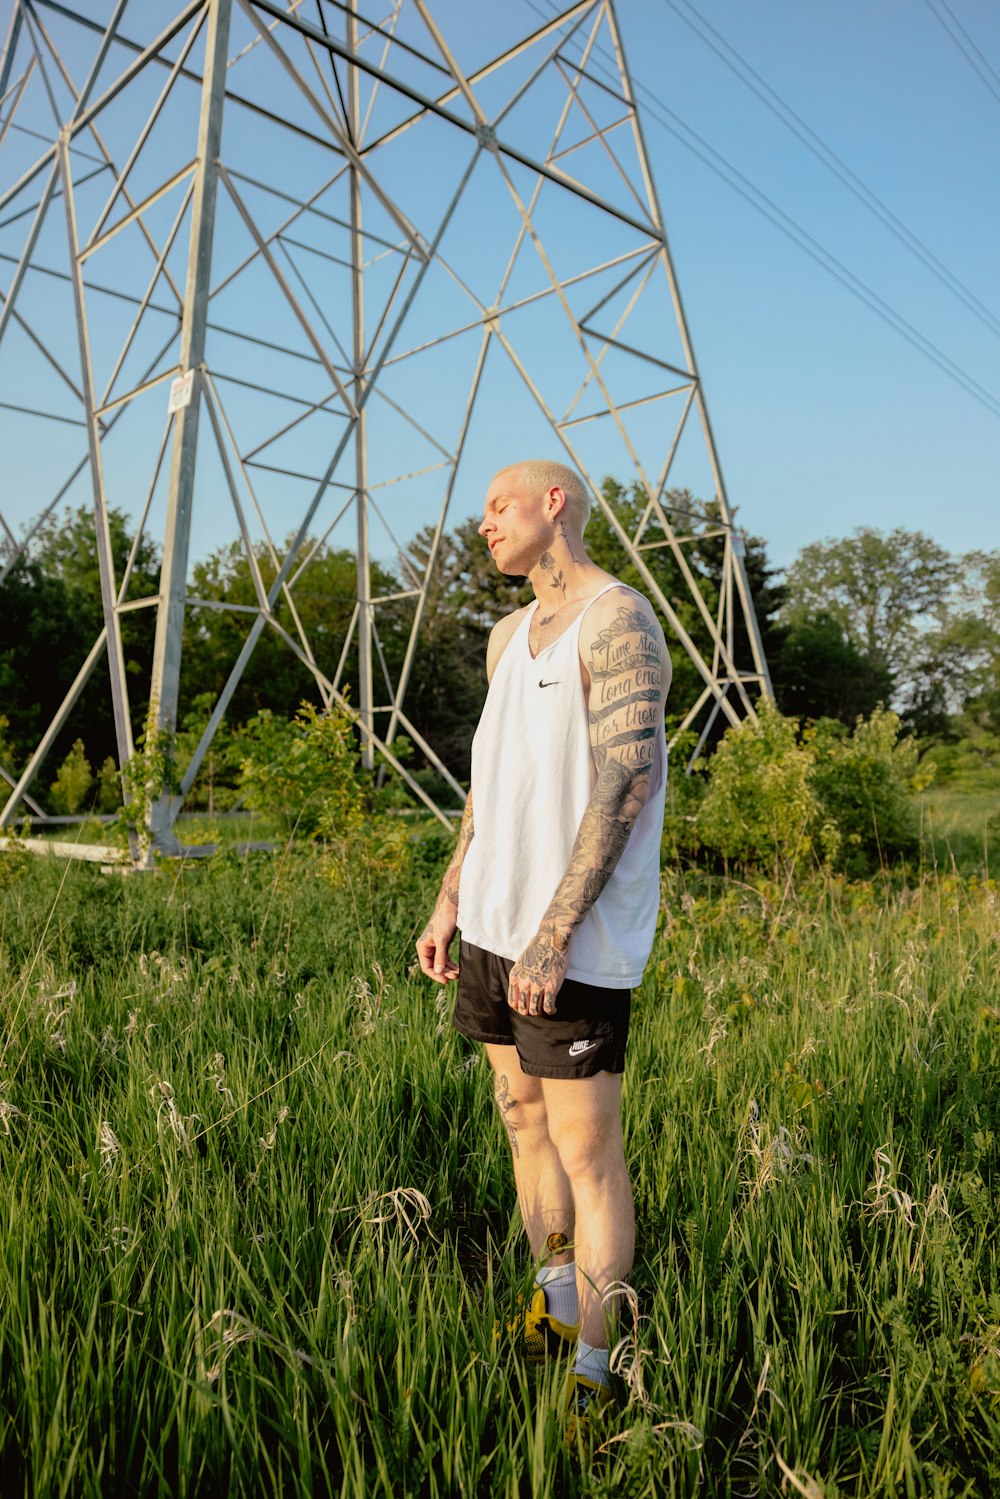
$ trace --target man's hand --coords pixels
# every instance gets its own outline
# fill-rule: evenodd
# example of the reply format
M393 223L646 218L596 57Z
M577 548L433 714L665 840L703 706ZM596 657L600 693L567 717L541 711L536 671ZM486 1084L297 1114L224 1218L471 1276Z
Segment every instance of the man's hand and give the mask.
M512 968L509 979L508 1005L522 1015L555 1014L556 998L565 978L568 961L568 939L553 930L542 928Z
M421 970L428 977L442 985L459 978L459 968L449 954L449 948L457 930L455 907L449 900L440 900L423 932L416 943L416 950Z
M449 956L449 948L457 930L460 873L465 856L474 835L473 808L471 791L467 799L456 849L445 875L431 918L415 945L421 971L440 985L459 978L459 967Z

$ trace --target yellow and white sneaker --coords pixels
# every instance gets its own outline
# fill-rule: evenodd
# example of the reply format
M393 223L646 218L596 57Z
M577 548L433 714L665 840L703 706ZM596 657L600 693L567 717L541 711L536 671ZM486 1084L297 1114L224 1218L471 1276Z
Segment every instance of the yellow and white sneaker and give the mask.
M576 1349L579 1333L579 1324L565 1324L547 1311L544 1288L536 1285L525 1308L523 1298L519 1296L518 1302L524 1309L512 1320L507 1323L507 1330L527 1363L537 1365L552 1359L571 1355Z
M588 1440L596 1423L600 1420L601 1413L614 1399L613 1391L609 1386L590 1379L574 1371L570 1374L567 1390L564 1444L567 1448L575 1448L579 1442Z

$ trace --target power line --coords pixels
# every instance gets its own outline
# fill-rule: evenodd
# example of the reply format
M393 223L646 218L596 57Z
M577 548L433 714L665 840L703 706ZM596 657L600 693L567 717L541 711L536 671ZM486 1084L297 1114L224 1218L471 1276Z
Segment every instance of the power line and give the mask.
M664 1L675 13L806 147L824 166L836 176L861 203L881 221L900 242L923 262L931 272L983 322L1000 337L1000 320L933 252L798 114L784 99L688 0L681 1L698 18L696 23L672 0ZM720 45L716 45L704 32L709 31Z
M655 108L661 108L698 142L699 149L688 141L664 118L657 121L704 162L719 176L854 295L996 416L1000 416L1000 401L950 358L819 242L694 131L658 101L653 106L647 98L647 109L656 119ZM722 162L721 167L711 160L707 152Z
M995 416L1000 417L1000 400L958 365L828 250L673 111L633 73L632 83L636 93L644 95L646 112L751 205L881 319ZM523 0L530 8L547 20L558 11L543 12L534 0ZM592 50L614 64L615 60L598 44ZM595 64L607 76L617 76L617 64L614 73Z
M954 42L965 59L974 70L1000 104L1000 79L983 54L948 5L946 0L926 0L928 7ZM966 42L962 41L942 14L939 5L947 14ZM981 62L976 61L977 56Z

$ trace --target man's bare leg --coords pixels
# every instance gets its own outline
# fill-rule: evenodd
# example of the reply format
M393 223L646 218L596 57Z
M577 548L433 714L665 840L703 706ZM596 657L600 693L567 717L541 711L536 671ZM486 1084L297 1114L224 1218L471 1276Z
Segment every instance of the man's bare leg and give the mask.
M609 1285L628 1276L634 1259L634 1212L632 1191L624 1159L620 1118L621 1075L602 1072L588 1079L541 1079L547 1133L556 1150L571 1190L575 1217L575 1244L581 1339L597 1348L607 1348L608 1323L613 1324L613 1308L602 1307L602 1295Z
M498 1109L510 1142L516 1187L524 1225L534 1260L552 1265L569 1264L573 1259L572 1243L574 1232L573 1195L559 1154L548 1132L542 1080L522 1073L516 1047L487 1044L485 1048L494 1072L494 1091ZM553 1252L547 1245L551 1235L564 1235L570 1248Z

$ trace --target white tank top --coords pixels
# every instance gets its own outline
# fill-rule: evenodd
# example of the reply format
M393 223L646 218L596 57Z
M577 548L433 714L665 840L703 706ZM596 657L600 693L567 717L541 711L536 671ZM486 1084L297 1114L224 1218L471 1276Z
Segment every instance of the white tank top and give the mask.
M564 873L596 779L579 658L579 636L589 603L561 637L532 658L528 638L534 610L528 611L506 647L494 674L472 746L473 837L462 866L458 920L464 940L499 956L517 961L531 940ZM659 903L659 862L667 763L663 730L657 740L649 797L637 819L615 871L570 941L567 977L603 987L633 987L639 983L653 943Z

